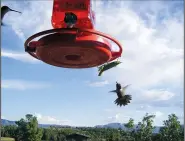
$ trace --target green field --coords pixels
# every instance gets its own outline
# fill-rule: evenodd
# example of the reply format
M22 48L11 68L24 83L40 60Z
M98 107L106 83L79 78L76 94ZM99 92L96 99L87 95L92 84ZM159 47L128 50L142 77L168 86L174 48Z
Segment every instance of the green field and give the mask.
M1 141L15 141L15 139L13 138L5 137L1 137Z

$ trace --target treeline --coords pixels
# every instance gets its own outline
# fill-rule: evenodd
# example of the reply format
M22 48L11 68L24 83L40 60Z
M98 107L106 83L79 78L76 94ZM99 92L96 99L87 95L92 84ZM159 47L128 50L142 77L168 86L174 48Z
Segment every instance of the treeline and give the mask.
M153 121L155 117L155 115L150 115L146 114L143 118L142 121L137 124L138 125L135 129L135 124L133 119L131 119L125 124L124 125L127 129L128 130L115 129L107 128L109 129L103 128L81 127L71 128L67 127L67 128L52 127L48 128L39 128L37 119L34 115L27 114L25 119L21 118L19 121L15 121L17 126L3 126L1 130L1 133L2 137L11 137L15 138L16 141L66 141L66 135L72 134L73 133L77 133L84 134L90 136L90 140L93 141L183 141L184 139L184 128L181 126L177 116L174 114L169 115L167 120L164 121L164 126L160 129L159 133L154 134L153 131L154 127L153 125Z

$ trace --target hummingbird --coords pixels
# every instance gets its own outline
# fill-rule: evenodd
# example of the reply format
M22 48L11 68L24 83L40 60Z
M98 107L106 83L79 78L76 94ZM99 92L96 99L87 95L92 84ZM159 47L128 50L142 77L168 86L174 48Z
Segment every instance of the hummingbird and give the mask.
M77 17L74 13L70 12L66 12L65 15L64 21L66 24L68 29L69 28L73 28L75 25L77 21Z
M131 99L132 101L132 96L131 95L127 95L126 96L125 91L130 85L125 85L127 86L122 87L120 83L116 82L116 90L109 91L112 92L116 93L118 98L113 102L121 107L122 106L128 105L128 102L129 104Z
M1 25L5 25L2 23L2 21L6 13L10 12L8 11L13 11L18 13L22 13L18 11L12 9L7 6L2 6L1 9Z
M108 70L112 68L117 66L118 65L122 63L123 62L118 61L115 61L108 63L99 67L98 68L99 73L98 76L100 76L104 73L103 72Z

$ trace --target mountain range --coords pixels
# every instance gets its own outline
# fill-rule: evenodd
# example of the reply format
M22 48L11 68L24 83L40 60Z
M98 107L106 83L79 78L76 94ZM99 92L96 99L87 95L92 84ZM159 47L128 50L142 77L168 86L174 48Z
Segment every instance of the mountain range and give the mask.
M125 128L124 124L120 123L108 123L110 124L101 125L97 125L93 127L96 128L110 128L119 129L126 130L126 126ZM69 127L74 128L74 127L66 125L62 125L50 124L39 124L39 127L43 128L47 128L51 126L60 127ZM16 125L15 122L16 121L5 120L7 119L1 119L1 125L5 126L10 125ZM153 131L153 133L158 133L161 127L160 126L156 126ZM136 124L134 128L136 129L136 125L137 126Z

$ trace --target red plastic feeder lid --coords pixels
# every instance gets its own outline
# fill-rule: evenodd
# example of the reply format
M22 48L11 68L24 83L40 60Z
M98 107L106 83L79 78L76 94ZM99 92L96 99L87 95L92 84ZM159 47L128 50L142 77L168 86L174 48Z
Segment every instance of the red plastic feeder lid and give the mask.
M99 32L93 30L85 29L70 29L63 28L59 29L54 29L41 32L34 35L27 39L25 43L25 49L26 47L28 53L34 57L48 64L55 66L67 68L86 68L95 67L101 65L105 63L113 60L121 56L122 50L122 48L120 44L116 40L109 36ZM118 45L120 49L119 52L112 52L111 49L111 44L104 38L108 38L108 39L113 41ZM39 40L35 42L36 41L31 42L33 39L43 35L47 35L45 36L40 38ZM30 51L27 49L28 47L33 49L35 51Z

